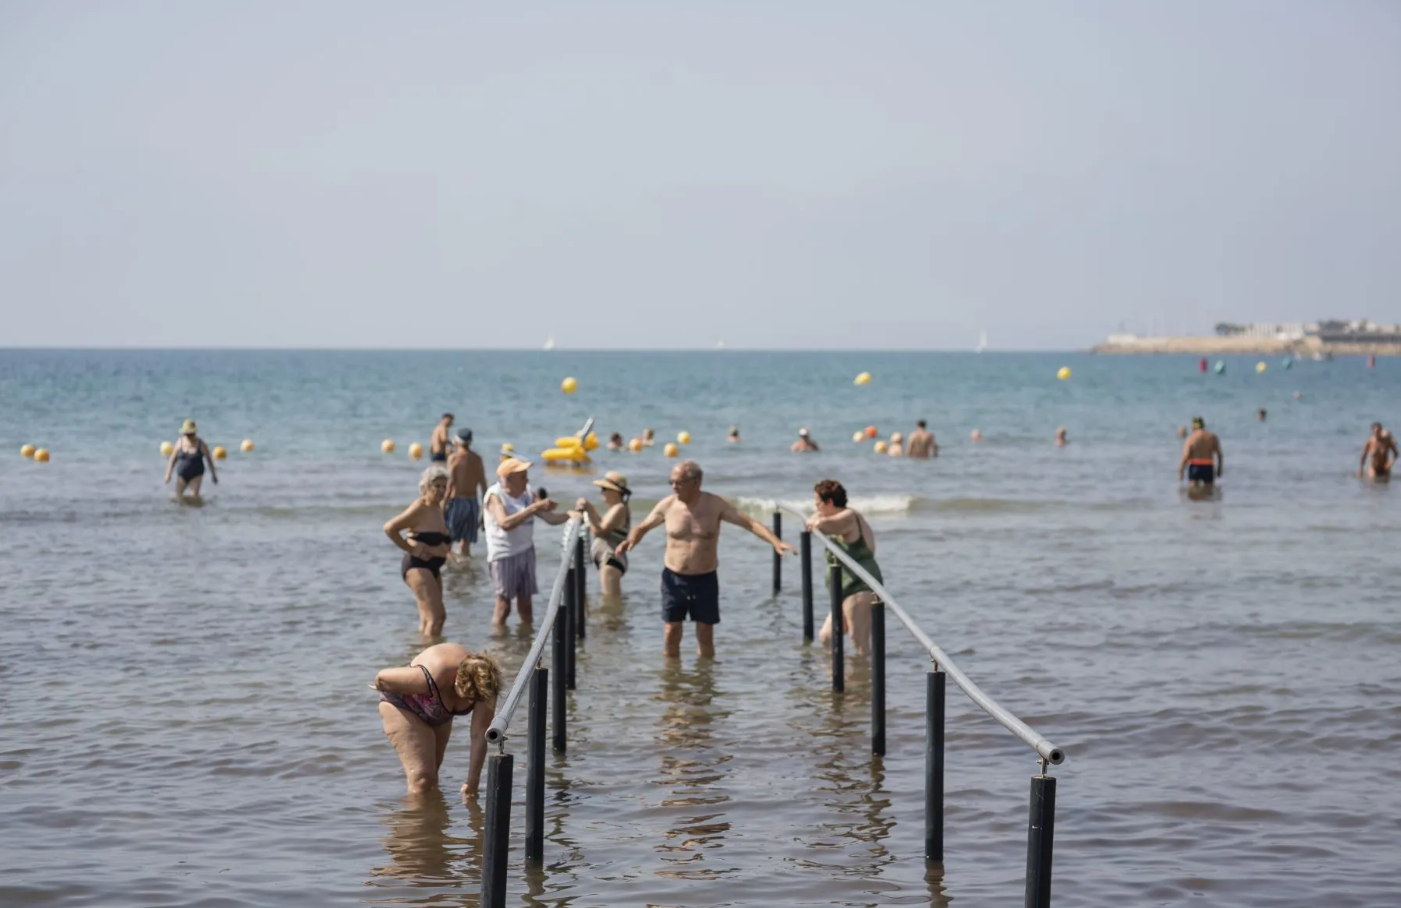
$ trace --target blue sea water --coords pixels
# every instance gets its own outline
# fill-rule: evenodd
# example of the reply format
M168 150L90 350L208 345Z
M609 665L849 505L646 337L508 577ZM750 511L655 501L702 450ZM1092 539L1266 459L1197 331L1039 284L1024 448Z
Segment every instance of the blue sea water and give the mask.
M455 796L410 805L365 682L418 650L413 602L379 526L413 498L420 469L404 452L450 409L489 458L507 441L528 457L594 417L600 435L689 432L709 488L766 517L773 502L805 507L816 479L840 478L873 523L889 588L972 677L1069 754L1061 769L1054 892L1056 904L1380 905L1395 901L1401 696L1394 490L1353 476L1370 422L1400 425L1401 363L1347 358L1321 363L1228 358L1225 375L1199 374L1195 357L1096 357L1083 354L0 350L0 903L22 905L475 904L482 816ZM857 663L845 696L830 693L822 654L801 644L795 562L781 595L769 596L769 550L732 527L722 539L723 613L716 661L661 659L655 534L637 552L620 607L596 607L572 699L571 751L550 761L546 870L529 873L512 851L512 895L532 904L1009 904L1020 898L1031 753L950 689L946 864L930 872L921 859L923 659L909 637L891 629L890 752L873 761L865 738L870 674ZM530 639L489 630L490 578L479 565L446 572L447 638L495 651L514 672ZM201 509L171 504L158 449L188 416L229 453ZM591 471L532 470L532 481L568 503L606 468L628 474L640 512L667 491L661 445L640 454L597 452ZM1218 500L1188 501L1177 486L1178 428L1199 414L1222 436L1226 467ZM867 425L905 433L927 418L942 455L929 463L883 458L850 438ZM542 584L554 575L553 529L537 528ZM801 425L823 445L815 456L786 451ZM465 732L448 751L449 778L466 768ZM21 459L22 443L49 449L47 465ZM1056 426L1068 428L1069 447L1050 445Z

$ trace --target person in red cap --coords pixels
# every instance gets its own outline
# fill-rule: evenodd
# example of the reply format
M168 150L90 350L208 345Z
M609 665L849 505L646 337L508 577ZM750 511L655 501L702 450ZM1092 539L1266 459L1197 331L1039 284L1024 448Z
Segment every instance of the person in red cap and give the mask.
M528 482L529 462L510 457L497 465L498 482L488 487L484 495L484 521L489 567L495 590L494 626L504 626L514 600L522 624L533 622L532 600L538 589L536 581L536 558L533 540L533 521L537 517L552 525L564 524L569 518L566 513L556 513L556 502L547 498L536 501Z

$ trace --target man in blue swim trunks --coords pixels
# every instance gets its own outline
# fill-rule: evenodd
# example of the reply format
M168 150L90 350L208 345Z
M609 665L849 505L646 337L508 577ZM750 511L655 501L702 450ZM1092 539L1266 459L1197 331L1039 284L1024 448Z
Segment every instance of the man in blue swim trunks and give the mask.
M652 529L665 524L667 537L661 588L665 656L679 657L685 620L696 622L697 652L702 657L714 657L713 630L719 619L718 554L717 549L721 522L727 522L742 527L770 544L781 555L795 550L777 538L767 527L740 512L721 497L701 490L703 475L700 465L688 460L677 465L671 473L670 482L673 494L660 501L648 517L631 531L615 550L620 555L627 553Z
M487 489L482 458L469 448L474 434L465 426L457 432L457 443L447 462L449 483L445 499L444 516L451 540L459 545L459 553L465 557L470 556L470 546L477 541L479 524L481 518L480 495Z

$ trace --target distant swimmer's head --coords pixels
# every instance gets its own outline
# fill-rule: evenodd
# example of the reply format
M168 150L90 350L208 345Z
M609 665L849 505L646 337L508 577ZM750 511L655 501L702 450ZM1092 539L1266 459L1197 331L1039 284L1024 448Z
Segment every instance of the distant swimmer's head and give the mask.
M653 440L655 436L655 430L649 427L644 429L643 437L647 440Z
M732 439L739 439L739 429L735 426L730 426L728 433L728 438Z
M893 432L890 438L891 443L896 444L900 444L903 440L903 434L900 432Z
M917 428L922 430L927 428L927 423L925 419L918 419L917 422Z
M197 433L196 422L192 419L186 419L182 424L180 431L180 435L191 436L195 436Z
M424 470L418 484L418 488L421 495L430 502L440 500L446 493L449 478L447 470L440 465L434 465Z
M817 483L814 487L814 500L818 512L826 516L841 510L847 507L848 499L846 490L838 480L826 479Z
M441 418L441 422L445 427L453 424L455 418L453 414L449 412L450 413L444 413Z
M1192 418L1191 425L1194 430L1205 429L1205 424L1203 418L1198 416Z
M1374 422L1371 426L1371 433L1375 436L1379 436L1383 430L1382 424L1378 422Z
M473 434L471 428L463 427L456 433L458 441L463 447L469 447L473 440Z
M1178 426L1176 431L1177 437L1181 438L1185 438L1188 433L1187 427L1182 426Z
M489 654L469 652L462 662L458 666L454 683L454 691L458 697L471 700L474 705L478 703L492 704L499 693L501 682L501 672L498 664Z
M809 431L807 427L801 427L798 432L799 437L806 439L809 437Z
M1260 408L1257 412L1257 416L1260 421L1265 421L1267 417L1267 412L1266 408Z

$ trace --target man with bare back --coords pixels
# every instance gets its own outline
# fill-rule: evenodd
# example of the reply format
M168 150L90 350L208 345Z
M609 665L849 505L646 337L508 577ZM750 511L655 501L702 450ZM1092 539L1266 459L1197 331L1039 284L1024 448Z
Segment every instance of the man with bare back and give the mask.
M1199 491L1208 490L1214 486L1214 480L1223 474L1224 460L1218 436L1204 428L1204 420L1199 416L1192 419L1192 432L1185 441L1179 465L1179 482L1186 477L1192 488Z
M697 653L705 657L714 657L713 629L719 621L718 551L717 546L722 521L742 527L770 544L781 555L795 550L777 538L768 528L739 511L721 497L701 490L703 472L698 464L688 460L676 465L669 479L673 494L660 501L647 518L633 529L615 550L618 555L626 554L652 529L665 524L667 537L661 588L665 656L679 656L685 621L689 618L696 623Z
M1388 480L1398 452L1395 440L1391 435L1380 423L1374 422L1371 428L1371 434L1364 446L1358 473L1359 478L1365 474L1368 478L1379 480Z

